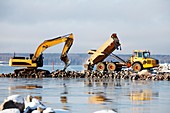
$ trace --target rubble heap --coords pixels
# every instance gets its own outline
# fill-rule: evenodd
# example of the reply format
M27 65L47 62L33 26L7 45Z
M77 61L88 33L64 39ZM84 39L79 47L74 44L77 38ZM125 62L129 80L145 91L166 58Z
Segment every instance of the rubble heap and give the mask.
M84 72L78 71L69 71L57 70L50 73L30 73L32 74L26 73L22 73L18 74L18 75L14 73L4 74L0 74L0 77L4 77L19 78L45 78L49 77L54 78L104 78L121 79L139 80L170 80L170 73L162 73L164 72L158 73L159 72L155 73L150 72L147 70L143 70L140 72L136 73L130 70L126 70L109 72L89 71L82 71Z

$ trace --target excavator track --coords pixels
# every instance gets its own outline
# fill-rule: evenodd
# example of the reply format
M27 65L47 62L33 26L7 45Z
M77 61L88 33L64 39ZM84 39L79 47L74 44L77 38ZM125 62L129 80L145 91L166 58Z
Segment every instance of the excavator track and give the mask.
M23 78L21 77L26 78L31 78L29 77L35 78L39 78L48 77L50 74L51 73L47 70L40 69L30 68L24 68L22 69L18 69L14 70L14 73L16 77L20 77Z

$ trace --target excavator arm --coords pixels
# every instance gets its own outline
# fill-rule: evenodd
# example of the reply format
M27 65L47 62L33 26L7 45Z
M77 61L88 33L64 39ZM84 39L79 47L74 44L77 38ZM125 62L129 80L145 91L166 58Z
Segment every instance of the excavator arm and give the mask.
M63 42L65 42L64 48L63 48L62 52L61 57L60 59L65 63L65 67L64 70L66 69L69 64L69 60L67 54L69 50L73 43L74 38L72 33L67 35L66 35L55 38L54 39L46 40L42 43L40 44L32 58L32 60L33 62L37 60L42 53L42 52L48 48Z

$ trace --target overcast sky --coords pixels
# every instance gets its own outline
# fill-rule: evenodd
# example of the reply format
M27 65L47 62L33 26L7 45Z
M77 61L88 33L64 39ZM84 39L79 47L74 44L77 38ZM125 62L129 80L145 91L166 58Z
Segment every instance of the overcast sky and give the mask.
M14 53L34 53L39 44L43 42L44 40L71 33L73 33L75 40L73 45L69 53L86 53L90 49L97 49L101 45L109 38L112 33L117 33L118 36L122 45L122 51L116 51L113 53L122 54L131 54L134 49L145 49L149 50L154 54L166 54L170 55L170 0L0 0L0 53ZM51 53L61 53L64 44L60 44L56 46L48 49L44 52Z

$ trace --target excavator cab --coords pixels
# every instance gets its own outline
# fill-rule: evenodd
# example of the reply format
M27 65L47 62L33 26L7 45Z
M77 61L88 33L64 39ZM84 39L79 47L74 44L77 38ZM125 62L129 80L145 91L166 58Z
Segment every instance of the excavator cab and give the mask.
M37 63L37 67L43 67L43 60L44 58L42 52L41 55L37 58L36 63Z

